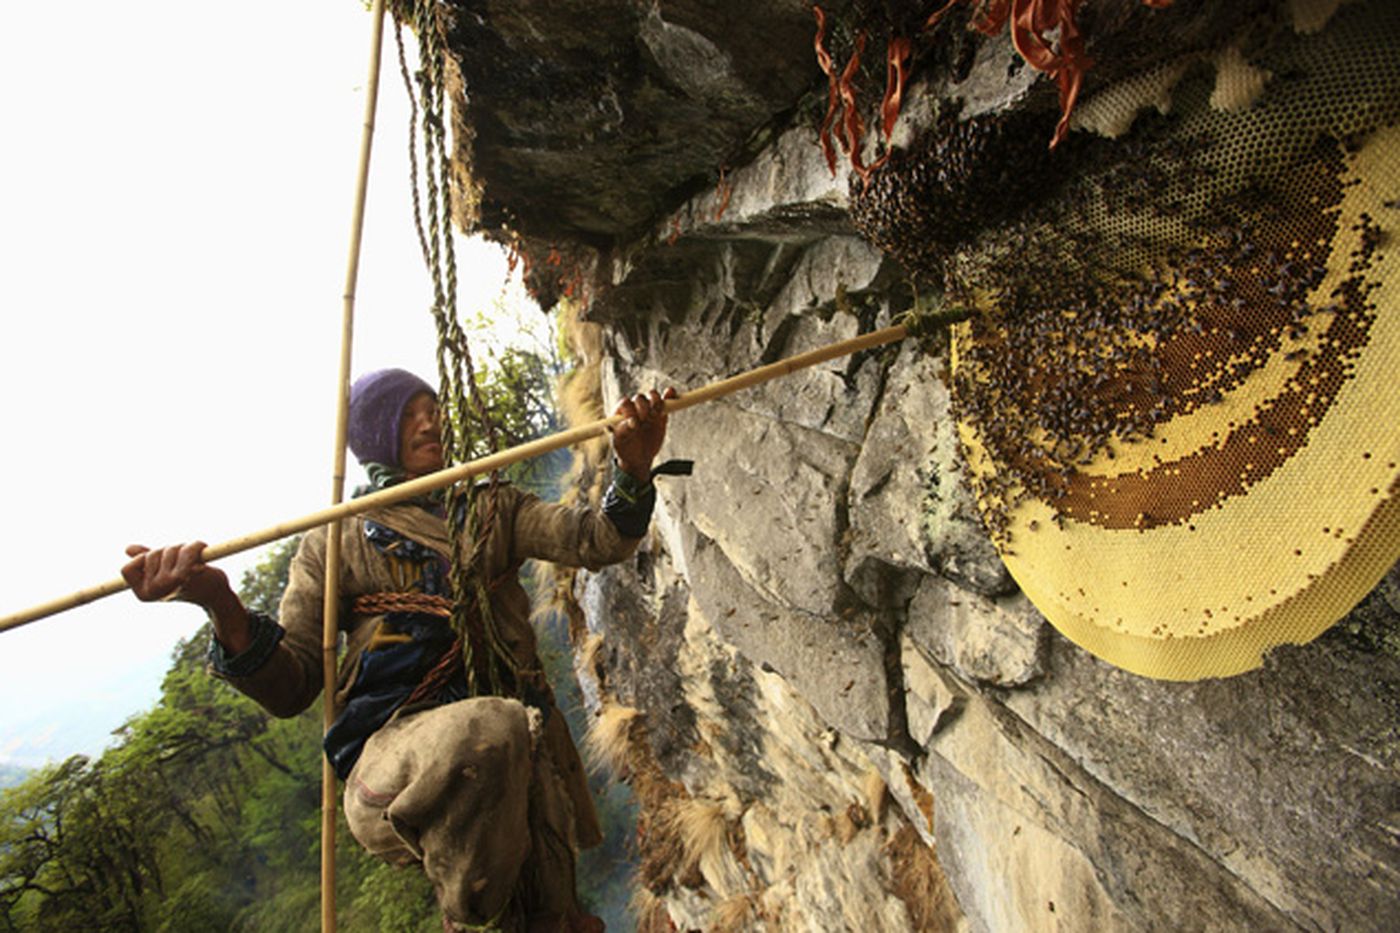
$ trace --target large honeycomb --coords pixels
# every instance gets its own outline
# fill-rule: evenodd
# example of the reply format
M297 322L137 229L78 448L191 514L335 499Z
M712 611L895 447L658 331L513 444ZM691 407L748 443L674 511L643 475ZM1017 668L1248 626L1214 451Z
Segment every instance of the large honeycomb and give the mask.
M1250 53L1250 74L1261 76L1246 96L1213 94L1214 71L1196 66L1174 91L1171 114L1144 118L1121 141L1097 141L1076 155L1076 178L1052 197L929 262L942 276L949 300L981 311L953 335L954 394L960 432L984 519L1012 575L1051 622L1078 644L1115 664L1146 675L1177 679L1227 675L1257 667L1268 648L1315 638L1363 597L1400 556L1400 265L1394 246L1400 212L1400 3L1344 5L1323 32L1305 36L1282 30L1268 46Z

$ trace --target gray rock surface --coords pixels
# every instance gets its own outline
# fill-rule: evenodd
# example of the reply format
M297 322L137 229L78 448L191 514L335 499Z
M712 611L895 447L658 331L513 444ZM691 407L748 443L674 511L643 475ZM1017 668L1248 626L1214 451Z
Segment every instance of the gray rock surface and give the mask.
M879 605L908 600L918 575L902 574L904 585L891 593L876 592L887 576L881 566L904 571L937 572L983 593L1001 594L1015 587L982 526L974 500L963 479L961 457L944 374L946 359L926 354L917 343L903 346L887 375L878 410L870 424L852 473L849 503L851 533L846 565L847 581L868 601Z
M857 448L840 439L790 423L750 413L726 402L715 402L690 418L677 417L671 431L671 448L695 453L697 472L686 481L687 519L697 531L718 545L746 583L785 608L816 614L832 612L840 596L840 572L834 545L842 529L841 493Z
M701 536L687 562L691 572L691 591L697 607L718 634L756 664L780 674L802 692L830 725L855 738L884 741L889 731L889 700L885 679L884 646L863 615L837 620L767 602L750 587L716 544Z
M1007 695L1006 704L1034 730L1080 764L1120 798L1202 852L1304 929L1374 929L1384 916L1396 917L1400 875L1396 797L1400 760L1400 664L1395 657L1347 649L1330 636L1307 646L1277 650L1263 669L1227 679L1182 685L1148 680L1112 668L1056 637L1050 665L1056 673L1032 690Z
M448 41L457 50L473 138L458 140L458 156L485 185L481 219L490 227L503 222L523 226L530 235L546 238L611 235L633 232L680 201L675 192L700 183L712 187L721 166L740 153L753 132L789 106L820 74L811 53L812 17L804 4L781 0L760 0L745 7L743 30L709 3L681 0L664 4L589 0L523 5L496 0L458 0L450 5Z
M1020 686L1045 673L1045 648L1049 633L1046 621L1020 592L993 600L932 576L923 579L909 605L907 632L912 641L929 656L967 680L1003 687Z

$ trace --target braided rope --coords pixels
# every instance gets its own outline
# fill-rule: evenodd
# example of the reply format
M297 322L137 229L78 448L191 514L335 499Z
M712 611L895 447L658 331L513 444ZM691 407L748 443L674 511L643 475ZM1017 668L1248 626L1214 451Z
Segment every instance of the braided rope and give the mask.
M433 312L436 328L443 448L448 463L464 463L483 452L474 448L483 443L488 452L498 448L497 432L479 392L469 344L459 322L456 305L457 269L451 229L451 166L446 137L446 59L443 21L438 0L414 0L412 13L419 44L418 99L421 103L424 200L419 198L418 143L412 125L419 121L417 104L411 111L410 158L415 226L433 284ZM479 514L477 491L469 484L457 484L447 490L447 521L453 557L450 579L455 597L452 617L471 695L503 693L506 688L519 689L518 667L495 622L483 576L484 531L494 525L494 496L489 496L485 514ZM472 638L464 637L475 611L480 619L491 662L484 665L489 683L479 684ZM411 84L400 40L400 68L406 84ZM512 684L502 683L501 669L512 673ZM475 424L485 436L478 439L472 429Z
M405 706L410 706L426 697L433 696L450 681L458 666L464 663L464 654L462 649L463 639L459 636L425 675L404 703Z
M393 612L415 612L447 618L451 616L454 602L444 597L413 592L381 592L360 595L353 601L351 609L354 614L377 615Z
M410 117L408 127L408 137L410 184L414 224L425 265L430 265L429 247L424 232L419 191L420 185L417 155L417 135L418 105L411 76L408 69L402 31L402 22L395 17L394 26L394 34L401 77L406 91L410 109Z

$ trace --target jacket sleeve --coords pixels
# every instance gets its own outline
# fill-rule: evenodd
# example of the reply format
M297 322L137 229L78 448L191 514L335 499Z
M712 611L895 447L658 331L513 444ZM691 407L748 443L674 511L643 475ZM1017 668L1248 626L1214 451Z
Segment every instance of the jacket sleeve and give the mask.
M604 511L545 502L532 494L508 486L502 504L512 513L510 550L513 562L533 558L568 566L581 566L593 570L624 560L633 554L646 530L655 494L648 487L640 508L645 514L639 514L637 502L629 505L627 519L620 521L605 496Z
M254 644L238 655L228 656L215 641L211 653L211 664L214 673L279 717L295 716L311 704L322 689L322 609L326 538L325 529L316 529L304 535L290 568L288 585L280 605L280 625L264 616L253 614Z

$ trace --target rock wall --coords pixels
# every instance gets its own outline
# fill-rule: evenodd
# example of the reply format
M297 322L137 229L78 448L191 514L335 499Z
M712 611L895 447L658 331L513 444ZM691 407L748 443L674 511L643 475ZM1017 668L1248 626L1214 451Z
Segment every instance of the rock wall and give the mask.
M663 480L654 532L636 563L583 577L579 591L592 628L604 637L608 687L649 721L649 750L691 797L720 802L743 845L727 864L654 890L678 929L711 929L716 907L742 895L766 906L759 928L806 930L915 928L893 882L890 842L907 822L936 855L957 906L942 900L935 929L1388 929L1397 917L1397 742L1400 672L1396 657L1345 632L1395 627L1398 572L1333 633L1307 646L1277 651L1261 671L1196 685L1151 681L1111 668L1064 640L1015 589L983 530L961 472L939 346L909 344L826 365L675 416L664 455L696 459L693 477ZM842 201L809 131L797 129L734 179L733 214L684 286L648 308L629 301L626 318L606 319L605 398L655 385L693 386L883 324L912 300L886 259L855 237L779 226L774 216L809 216ZM895 806L879 820L867 789L873 769Z
M581 675L627 752L616 760L643 802L638 910L643 929L896 930L1388 930L1400 923L1400 569L1325 637L1272 653L1262 669L1230 679L1187 684L1150 681L1110 667L1064 640L1017 590L981 524L950 415L946 348L934 337L835 361L675 416L664 455L695 459L694 476L662 479L653 531L635 561L572 580L589 636ZM815 134L827 89L811 58L811 12L804 2L749 4L741 18L705 3L455 4L450 32L469 98L458 102L475 135L459 139L459 164L475 172L484 229L532 254L541 298L552 304L563 282L542 259L556 248L590 284L581 306L595 333L603 404L652 385L688 388L885 324L938 298L918 291L906 270L855 231L847 176L832 177ZM1129 84L1130 111L1164 100L1161 64L1223 48L1252 22L1325 23L1337 3L1175 3L1161 21L1139 1L1085 3L1083 27L1103 53L1085 97ZM1008 43L956 33L920 48L923 78L909 91L895 144L914 138L950 100L964 115L1018 113L1040 128L1053 126L1054 90L1015 60ZM879 17L880 4L831 4L827 14Z

